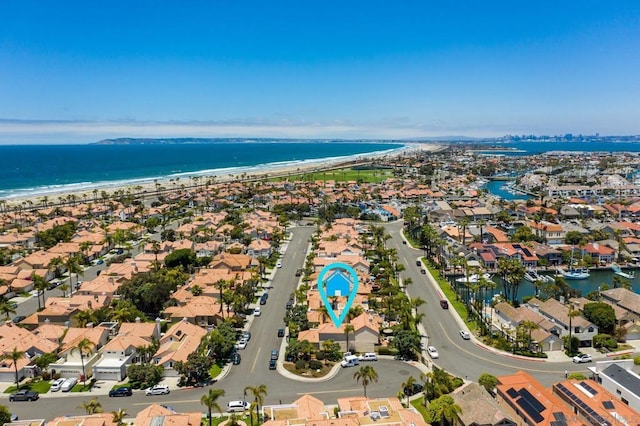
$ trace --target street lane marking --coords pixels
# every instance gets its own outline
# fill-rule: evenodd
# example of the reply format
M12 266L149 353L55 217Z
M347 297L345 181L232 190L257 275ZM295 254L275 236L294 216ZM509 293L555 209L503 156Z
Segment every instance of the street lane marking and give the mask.
M314 394L323 394L334 393L343 392L360 391L363 389L361 388L354 388L352 389L330 390L325 391L305 392L297 393L297 395Z
M514 366L510 364L498 362L484 357L483 356L479 356L472 352L465 349L454 342L450 337L444 328L441 322L438 322L438 324L444 333L446 337L450 342L453 345L460 350L476 358L481 359L493 364L513 369L522 370L522 368ZM531 368L527 367L527 371L532 371L542 373L553 374L557 374L565 371L565 369L559 370L558 371L547 369L544 370L540 369ZM498 356L502 356L501 354L495 354ZM527 360L518 359L526 362Z
M259 347L255 358L251 369L251 373L253 374L255 369L259 354L261 350L261 347Z

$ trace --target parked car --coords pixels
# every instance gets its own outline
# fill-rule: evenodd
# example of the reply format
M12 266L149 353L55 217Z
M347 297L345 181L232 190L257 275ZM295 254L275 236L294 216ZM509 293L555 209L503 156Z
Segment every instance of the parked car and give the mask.
M448 300L442 299L440 301L440 305L442 309L448 309L449 307Z
M295 303L293 299L291 299L287 302L286 307L287 310L293 309L292 308L294 304Z
M239 400L235 401L231 401L227 403L227 412L241 412L245 411L249 409L250 405L247 401L242 400Z
M282 266L282 261L278 260L276 264L277 269L278 268L282 268L283 264Z
M296 271L295 276L299 277L300 276L302 275L303 270L300 268L299 267Z
M270 359L273 360L277 360L279 356L279 354L278 350L275 349L271 351Z
M55 392L59 391L65 381L65 379L64 378L60 378L55 380L51 383L50 391Z
M277 361L275 359L271 359L269 362L269 369L271 370L275 370L277 367Z
M464 330L460 330L459 335L465 340L470 340L470 333Z
M23 315L16 315L12 320L13 323L16 324L20 323L22 321L27 317Z
M261 316L261 309L258 305L258 307L254 308L254 316Z
M10 402L17 401L34 401L38 399L39 399L39 394L37 392L26 390L20 390L10 395L9 400Z
M407 396L412 396L420 392L424 389L423 385L422 385L418 383L413 383L412 386L407 386L403 389L403 393Z
M109 392L109 397L125 397L132 396L132 392L131 388L127 387L122 387L115 389L111 389Z
M145 389L145 395L149 396L150 395L162 395L169 394L170 392L169 387L166 385L155 385L155 386Z
M284 337L285 335L285 329L283 328L278 328L277 332L277 336L280 337Z
M236 345L237 348L240 349L245 349L247 345L248 341L246 339L242 338Z
M100 265L104 263L104 260L100 259L98 259L96 263L98 265Z
M267 302L268 297L268 293L263 293L259 300L260 305L265 305Z
M78 380L75 378L67 378L61 386L61 391L64 392L70 392L77 383Z
M437 350L434 346L428 346L427 351L427 352L432 359L436 359L439 358L439 354Z
M359 361L377 361L377 356L376 354L371 352L372 353L365 353L359 356Z
M421 260L417 260L416 262L416 266L422 266L422 264Z
M241 357L239 353L233 353L231 357L232 364L235 365L239 365L241 362Z
M573 362L576 363L585 363L592 362L592 358L590 354L580 354L573 357Z
M241 338L243 338L248 341L251 339L251 332L247 331L244 331L242 334Z

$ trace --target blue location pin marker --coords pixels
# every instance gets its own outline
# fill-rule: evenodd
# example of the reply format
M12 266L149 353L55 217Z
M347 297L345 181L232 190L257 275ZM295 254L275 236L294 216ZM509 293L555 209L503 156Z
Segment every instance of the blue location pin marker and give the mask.
M318 291L322 301L327 309L328 313L337 329L340 327L355 299L358 287L358 277L354 269L350 266L340 262L327 265L321 271L318 278ZM339 316L333 311L329 297L340 296L346 296L348 293L348 298L345 306Z

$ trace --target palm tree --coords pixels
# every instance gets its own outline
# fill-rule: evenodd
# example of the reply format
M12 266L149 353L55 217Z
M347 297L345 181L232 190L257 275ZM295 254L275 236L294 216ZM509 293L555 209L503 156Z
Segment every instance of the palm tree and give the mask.
M451 425L455 424L458 414L462 413L462 409L455 402L453 398L449 395L442 395L430 404L428 413L430 423L436 423L440 425Z
M409 376L405 382L401 384L401 391L404 395L406 398L406 404L408 408L409 406L409 395L405 392L405 388L406 389L412 390L416 380L413 376Z
M83 338L83 339L79 341L75 348L71 351L78 351L80 354L81 361L83 374L82 379L83 377L83 385L86 385L86 375L85 370L84 355L86 351L87 355L92 353L92 348L96 345L87 338Z
M77 257L75 256L71 256L67 258L64 264L67 269L69 273L69 282L72 288L73 286L72 277L75 272L76 275L76 279L78 274L83 275L83 272Z
M254 387L248 386L244 388L243 394L246 396L247 392L251 392L254 398L254 402L256 406L256 415L257 423L258 425L260 420L259 415L259 410L264 401L264 397L267 395L268 391L267 386L263 384ZM251 419L251 425L253 422Z
M0 313L4 315L5 316L5 320L9 320L10 314L15 314L16 310L13 304L9 301L3 298L0 298Z
M45 302L44 294L48 286L48 282L42 276L32 273L31 278L35 290L37 290L38 310L40 311ZM42 302L41 304L40 296L42 296Z
M93 398L89 401L83 401L81 405L77 408L85 409L87 414L89 415L103 412L103 409L101 404L98 400L97 398Z
M202 405L206 406L208 410L208 420L209 426L212 426L212 409L216 409L220 413L222 413L222 410L220 406L217 401L218 398L225 395L225 391L221 389L210 389L208 393L202 396L200 401Z
M353 325L349 324L345 324L344 329L343 331L346 337L346 346L345 350L348 351L349 351L349 335L350 333L355 331L355 329Z
M573 305L570 305L567 315L569 319L569 337L568 342L566 348L569 353L569 355L573 355L572 333L573 329L572 324L572 319L580 315L580 311L573 309Z
M18 368L17 364L20 359L24 357L25 353L24 351L19 351L15 346L12 352L0 355L0 360L6 359L12 361L14 368L16 384L16 388L19 390L20 386L19 385L19 381Z
M78 327L84 327L89 323L94 323L98 320L93 310L84 310L79 312L74 316L74 319Z
M121 426L125 424L123 420L127 414L127 413L126 409L120 408L116 411L111 411L112 417L112 421L118 425L116 426Z
M353 377L357 382L361 382L363 386L364 394L365 398L368 396L366 390L368 385L372 382L377 383L378 379L378 375L376 371L373 367L369 366L363 366L355 373Z

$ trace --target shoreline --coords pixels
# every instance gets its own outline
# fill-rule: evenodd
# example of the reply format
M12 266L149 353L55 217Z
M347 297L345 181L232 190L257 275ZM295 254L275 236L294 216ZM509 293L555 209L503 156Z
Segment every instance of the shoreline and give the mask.
M129 190L132 195L139 197L155 196L158 192L158 187L164 187L161 193L169 193L173 191L194 186L189 180L207 178L214 179L216 184L234 181L244 182L283 177L311 171L317 171L328 170L361 164L382 158L393 158L408 154L420 152L434 152L444 149L445 145L433 143L418 143L404 142L401 148L346 156L299 160L259 164L252 166L244 166L176 173L167 175L134 179L94 182L81 182L63 185L59 188L43 186L41 191L35 190L25 194L17 192L8 197L0 197L0 201L4 203L6 210L13 210L21 206L27 210L34 210L43 207L39 201L46 198L49 205L69 204L61 202L60 197L74 195L76 204L93 202L97 194L100 199L102 193ZM182 178L184 183L177 188L177 184Z

